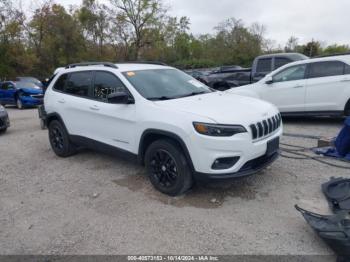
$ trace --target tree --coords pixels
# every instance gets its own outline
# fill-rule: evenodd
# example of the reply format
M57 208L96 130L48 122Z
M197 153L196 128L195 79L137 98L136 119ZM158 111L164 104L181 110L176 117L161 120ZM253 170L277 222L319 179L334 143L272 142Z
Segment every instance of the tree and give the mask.
M146 41L148 29L152 28L162 18L165 13L165 11L162 7L160 0L110 0L112 4L117 8L117 12L120 19L127 24L132 28L133 39L135 48L136 58L138 60L142 58L142 48L147 44Z
M350 52L350 47L347 45L340 45L334 44L327 47L323 50L323 54L326 55L339 54L346 53Z
M291 36L288 40L284 49L285 49L285 52L296 52L297 50L298 44L298 40L299 42L298 38L297 38L293 36Z
M55 67L65 65L74 62L79 61L85 49L85 45L83 36L79 28L79 24L72 15L68 13L63 6L55 4L47 3L36 10L32 19L28 24L29 38L30 44L33 48L37 58L37 63L35 64L34 73L40 76L47 76L51 74Z
M106 5L100 4L95 0L83 0L83 3L81 7L77 12L76 15L81 24L81 26L85 34L85 39L89 39L93 42L94 46L98 46L98 52L100 58L103 52L103 46L105 41L107 37L107 32L109 28L109 22L108 9Z
M312 40L313 41L309 42L305 45L300 48L303 54L310 57L314 57L320 55L321 51L321 46L320 42Z

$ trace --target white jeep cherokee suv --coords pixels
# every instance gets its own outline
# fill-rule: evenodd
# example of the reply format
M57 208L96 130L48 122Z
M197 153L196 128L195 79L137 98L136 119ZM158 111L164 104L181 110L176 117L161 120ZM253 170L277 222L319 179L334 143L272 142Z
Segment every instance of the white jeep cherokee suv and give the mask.
M282 115L287 115L340 116L350 116L350 55L339 55L326 57L309 59L291 63L284 66L271 73L257 83L236 88L231 89L226 92L263 99L277 106Z
M58 156L67 157L76 152L78 146L119 152L136 158L146 166L151 181L155 188L164 193L172 196L181 194L190 188L195 178L203 180L236 178L253 174L272 163L278 157L279 139L282 133L282 120L277 108L269 103L252 98L215 92L206 86L181 71L171 67L155 64L141 64L82 63L70 65L58 73L48 87L44 100L45 110L40 114L48 127L50 142L53 150Z

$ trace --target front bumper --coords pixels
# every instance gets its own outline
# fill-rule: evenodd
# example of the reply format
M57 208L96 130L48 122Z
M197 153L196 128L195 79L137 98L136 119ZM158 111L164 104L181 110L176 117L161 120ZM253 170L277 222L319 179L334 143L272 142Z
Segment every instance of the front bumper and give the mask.
M279 152L277 152L270 156L265 155L256 159L247 162L238 172L227 174L215 174L201 173L195 172L194 175L196 180L199 181L208 182L214 180L221 180L236 179L253 175L257 173L273 163L274 161L278 159L279 155Z
M10 122L7 112L0 112L0 130L3 130L8 128L9 126L10 128Z
M28 107L32 106L36 106L44 104L43 103L43 97L42 99L40 95L39 94L37 99L37 97L29 96L21 96L21 101L23 105L24 106L28 106Z
M282 134L282 127L281 127L269 136L259 141L252 141L252 133L242 133L229 138L217 138L204 136L193 133L187 143L190 145L188 149L190 154L194 169L194 174L198 180L227 179L238 178L251 175L257 172L271 164L278 158L278 151L268 152L268 143L279 138ZM230 168L218 170L213 169L213 164L217 159L226 158L233 158L233 156L240 159L231 166Z

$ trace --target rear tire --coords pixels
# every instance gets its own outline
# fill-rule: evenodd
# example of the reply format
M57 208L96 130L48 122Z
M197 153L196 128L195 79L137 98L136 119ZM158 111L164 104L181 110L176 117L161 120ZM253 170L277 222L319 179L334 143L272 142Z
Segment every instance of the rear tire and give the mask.
M49 136L49 140L52 148L56 155L60 157L68 157L76 153L76 149L75 145L70 142L68 133L66 129L62 123L56 120L53 120L50 124L48 129Z
M193 181L192 174L184 154L177 144L166 139L154 141L148 148L145 154L145 165L152 185L159 191L170 196L176 196L181 195L191 188Z

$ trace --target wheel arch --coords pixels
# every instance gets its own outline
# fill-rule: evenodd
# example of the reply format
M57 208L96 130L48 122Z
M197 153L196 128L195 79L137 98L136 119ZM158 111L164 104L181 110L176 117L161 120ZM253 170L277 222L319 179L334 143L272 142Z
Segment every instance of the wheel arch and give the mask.
M140 140L138 154L138 160L143 166L144 162L145 153L148 147L155 141L161 139L169 139L174 142L180 147L183 152L191 170L193 172L195 171L191 157L187 147L185 143L180 136L171 132L162 130L154 129L148 129L143 132L143 133Z
M45 121L47 123L45 123L48 128L50 124L50 123L55 120L56 120L62 123L65 129L67 130L66 126L61 116L57 113L51 113L47 114Z

